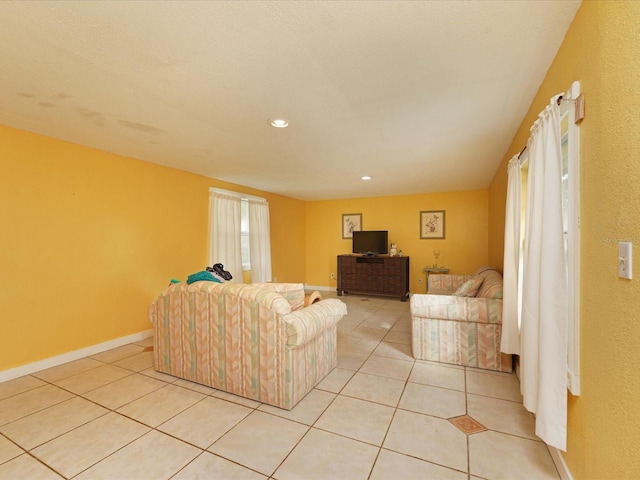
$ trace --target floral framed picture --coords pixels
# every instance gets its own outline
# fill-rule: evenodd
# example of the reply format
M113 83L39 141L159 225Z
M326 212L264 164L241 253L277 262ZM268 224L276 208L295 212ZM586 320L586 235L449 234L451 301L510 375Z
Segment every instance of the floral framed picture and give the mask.
M436 210L434 211L420 211L420 239L445 239L445 210Z
M342 214L342 239L348 239L353 238L353 231L362 231L362 213L352 213L350 214Z

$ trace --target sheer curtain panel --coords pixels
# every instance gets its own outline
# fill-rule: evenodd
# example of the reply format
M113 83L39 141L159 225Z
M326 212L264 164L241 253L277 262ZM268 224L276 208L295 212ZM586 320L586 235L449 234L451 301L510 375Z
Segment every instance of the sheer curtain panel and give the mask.
M520 310L519 285L521 254L521 210L522 206L521 197L522 192L521 185L522 178L519 156L515 156L509 161L508 170L507 199L506 203L504 253L503 280L503 303L501 351L508 354L520 354Z
M272 278L270 238L270 224L269 207L268 202L249 199L249 235L250 257L252 282L271 282Z
M531 129L532 134L528 141L529 159L526 208L521 335L521 385L524 407L536 414L535 433L549 445L566 451L567 397L567 337L568 315L568 278L562 218L562 179L560 120L560 109L555 96Z
M210 264L222 263L225 270L231 273L235 282L243 283L241 243L241 201L240 197L210 191Z

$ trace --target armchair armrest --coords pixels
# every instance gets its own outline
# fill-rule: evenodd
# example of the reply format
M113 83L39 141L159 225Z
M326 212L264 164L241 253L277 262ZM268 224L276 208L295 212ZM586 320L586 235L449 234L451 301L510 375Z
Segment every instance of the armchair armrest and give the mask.
M427 291L449 292L453 293L463 284L473 277L466 275L440 274L430 274L428 278L428 287Z
M412 317L417 317L446 320L498 324L502 324L502 299L497 299L470 297L460 297L447 295L414 294L411 298L411 313Z
M347 313L346 305L341 301L337 299L326 299L315 303L307 307L292 312L282 317L286 325L287 341L287 345L294 346L305 344L324 331L333 326Z
M289 302L292 310L303 308L305 296L304 285L301 283L252 283L252 285L279 293L282 296Z

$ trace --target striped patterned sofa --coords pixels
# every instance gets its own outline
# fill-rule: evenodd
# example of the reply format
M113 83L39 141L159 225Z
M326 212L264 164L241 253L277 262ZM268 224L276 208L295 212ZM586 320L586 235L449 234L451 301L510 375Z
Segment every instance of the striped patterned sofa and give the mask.
M169 286L148 309L154 332L154 367L157 371L285 409L291 409L337 365L337 323L346 313L346 305L338 299L325 299L304 308L305 292L302 284L251 284L221 283L201 281L190 284L180 283Z
M502 276L498 271L489 267L480 268L474 275L429 275L428 294L414 294L411 298L412 332L412 349L414 358L506 372L512 372L512 356L500 352L502 313Z

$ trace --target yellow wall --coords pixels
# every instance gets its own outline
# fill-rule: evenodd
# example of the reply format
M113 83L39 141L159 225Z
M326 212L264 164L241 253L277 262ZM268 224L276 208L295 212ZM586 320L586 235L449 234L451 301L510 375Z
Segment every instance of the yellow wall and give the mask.
M567 88L575 80L579 80L586 100L586 117L581 127L581 397L568 397L568 450L564 456L575 479L605 479L640 478L640 383L637 378L640 367L640 263L635 255L634 267L635 279L628 281L617 277L617 241L632 241L636 249L640 243L640 59L640 2L584 1L573 23L498 172L490 189L490 258L501 258L506 188L506 161L524 146L533 122L552 96Z
M337 287L337 281L330 278L330 273L336 273L337 255L351 253L352 245L350 239L342 239L342 214L362 213L362 229L367 230L389 230L389 243L394 242L404 255L410 257L410 292L415 293L425 292L425 275L422 270L425 266L434 264L433 250L437 248L441 253L438 263L451 269L451 273L470 274L480 267L487 265L487 241L488 190L352 199L308 202L306 206L306 282L311 285ZM446 210L445 240L420 239L420 211Z
M0 126L0 222L3 232L0 238L0 270L3 282L0 291L0 371L149 329L146 311L149 304L173 277L180 279L205 267L208 261L208 188L214 186L265 197L270 201L273 251L273 272L283 281L302 281L304 276L304 251L289 247L294 240L304 245L304 202L298 201L115 155L6 127Z

